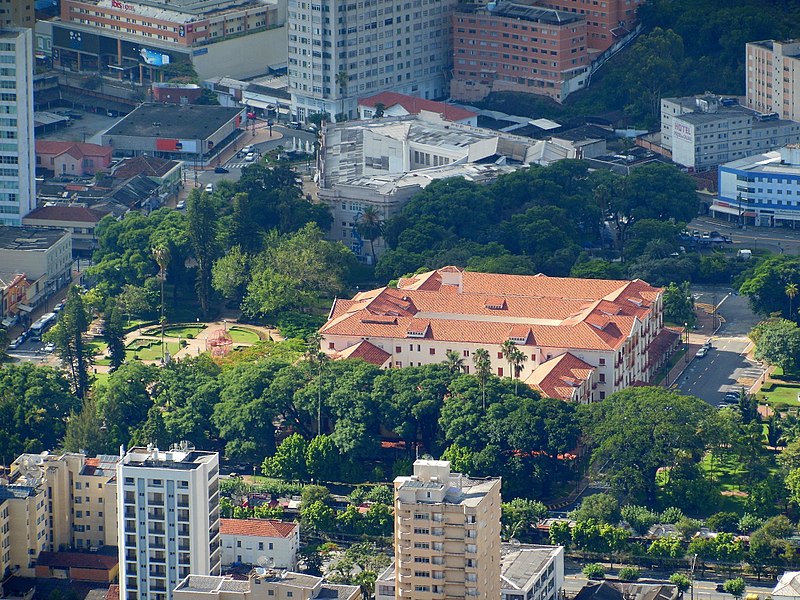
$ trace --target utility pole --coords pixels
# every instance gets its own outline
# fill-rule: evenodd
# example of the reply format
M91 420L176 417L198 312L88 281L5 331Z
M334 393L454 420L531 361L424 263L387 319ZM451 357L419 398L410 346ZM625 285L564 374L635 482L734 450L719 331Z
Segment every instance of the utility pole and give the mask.
M690 574L690 600L694 600L694 574L696 562L698 555L694 553L692 560Z

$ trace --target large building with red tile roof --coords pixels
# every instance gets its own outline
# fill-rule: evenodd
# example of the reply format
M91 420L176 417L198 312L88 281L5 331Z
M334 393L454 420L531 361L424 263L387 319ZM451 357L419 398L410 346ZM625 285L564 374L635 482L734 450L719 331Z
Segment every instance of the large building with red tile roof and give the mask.
M477 113L468 110L456 105L421 98L389 91L385 91L369 97L359 99L358 106L359 118L364 119L375 118L378 105L383 105L383 116L391 117L395 116L418 115L423 112L438 114L444 120L477 126Z
M463 357L466 372L473 368L472 355L477 348L488 349L494 374L509 377L511 371L502 351L502 344L511 339L527 357L518 376L548 395L585 402L597 401L638 381L649 381L663 360L650 350L663 326L662 290L639 280L625 281L477 273L454 267L446 267L399 280L397 288L385 287L359 293L350 300L336 299L326 324L320 329L323 351L335 356L346 355L351 347L367 342L391 357L380 364L397 368L444 362L448 350L454 350ZM552 361L568 353L570 357Z
M297 553L299 549L299 524L267 519L234 519L224 518L219 520L222 549L222 565L241 564L268 566L272 568L294 570L297 566Z

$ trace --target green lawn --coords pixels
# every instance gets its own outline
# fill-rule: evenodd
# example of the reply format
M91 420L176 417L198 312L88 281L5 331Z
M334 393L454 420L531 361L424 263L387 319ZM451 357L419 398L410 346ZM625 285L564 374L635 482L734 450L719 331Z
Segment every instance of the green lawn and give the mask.
M239 343L244 343L255 344L261 339L255 331L248 329L234 326L229 328L229 333L233 341Z
M107 343L103 341L96 340L86 344L88 348L92 350L96 356L101 355L106 352L107 348Z
M183 326L165 327L165 336L175 338L180 337L186 339L188 334L195 337L207 327L204 325L187 325Z
M737 492L742 490L739 483L746 472L740 462L731 454L717 452L713 458L713 480L719 487L721 492ZM718 510L734 512L742 515L745 510L744 502L745 498L741 496L721 495ZM711 472L712 462L712 456L709 452L700 463L700 468L709 476Z
M161 359L162 355L161 350L161 340L142 340L140 339L126 346L126 360L134 360L138 355L138 359L144 361L152 361ZM180 347L177 341L175 342L166 342L166 348L172 356L178 351Z
M776 385L771 392L759 392L757 395L760 400L764 400L772 406L780 403L795 407L800 407L800 403L798 400L798 394L800 394L800 387L792 387L780 385Z

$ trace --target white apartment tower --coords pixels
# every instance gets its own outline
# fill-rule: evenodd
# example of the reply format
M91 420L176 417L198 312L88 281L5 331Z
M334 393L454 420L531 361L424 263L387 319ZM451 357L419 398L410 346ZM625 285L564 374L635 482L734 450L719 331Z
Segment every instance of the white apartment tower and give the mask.
M395 599L400 600L425 600L439 598L465 598L500 599L501 557L500 528L501 507L500 479L471 479L458 473L451 473L449 461L415 460L413 476L396 478L394 484L395 510Z
M301 122L314 112L327 112L333 117L343 112L349 118L356 118L358 98L384 91L392 91L428 99L447 97L452 58L452 18L458 0L288 0L288 72L293 111Z
M20 226L23 217L35 208L35 161L33 107L33 34L31 28L0 27L0 225Z
M121 452L122 458L117 467L119 530L120 600L171 600L173 588L190 574L203 575L219 575L221 560L219 505L219 458L216 452L196 451L186 442L165 451L150 447L137 447Z

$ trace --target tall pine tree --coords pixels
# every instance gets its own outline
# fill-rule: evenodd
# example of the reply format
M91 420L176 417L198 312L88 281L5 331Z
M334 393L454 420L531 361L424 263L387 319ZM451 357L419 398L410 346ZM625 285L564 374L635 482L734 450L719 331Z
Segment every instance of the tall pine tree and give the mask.
M206 193L195 189L189 194L187 214L189 222L189 232L195 259L197 263L197 272L196 289L201 309L204 316L208 316L210 298L212 289L211 285L212 269L213 262L217 255L217 225L215 211L210 196Z
M89 315L84 305L80 290L77 286L72 286L68 291L65 305L58 322L46 336L47 340L55 344L57 353L67 367L68 377L78 398L83 399L89 388L89 368L92 356L91 348L83 341L83 335L89 328Z

